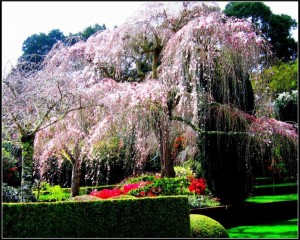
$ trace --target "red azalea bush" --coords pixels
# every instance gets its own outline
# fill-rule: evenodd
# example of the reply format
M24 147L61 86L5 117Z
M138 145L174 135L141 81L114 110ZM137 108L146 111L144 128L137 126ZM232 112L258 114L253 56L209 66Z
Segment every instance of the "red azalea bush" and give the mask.
M90 194L91 196L95 196L103 199L107 199L113 197L120 196L122 193L120 189L104 189L100 191L92 191Z
M140 181L142 182L134 183L130 183L125 185L120 188L112 189L104 189L100 191L94 190L96 191L92 191L89 195L98 197L102 199L107 199L112 197L116 197L122 195L126 195L129 191L137 189L151 183L152 182L147 181L147 182ZM149 196L151 195L150 193Z
M204 178L200 178L198 179L192 179L189 187L188 188L190 192L193 192L200 195L200 194L204 194L205 192L206 186L206 182Z

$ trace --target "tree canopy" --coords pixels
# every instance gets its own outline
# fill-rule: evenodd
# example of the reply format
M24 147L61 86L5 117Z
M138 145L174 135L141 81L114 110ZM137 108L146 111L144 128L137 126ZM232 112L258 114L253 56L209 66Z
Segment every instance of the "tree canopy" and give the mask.
M91 26L91 25L87 27L81 31L77 33L74 34L72 33L69 34L69 37L80 36L84 38L86 40L93 34L97 32L98 31L102 31L106 29L106 27L104 23L102 26L98 24L93 25L95 26Z
M225 7L224 13L228 16L234 16L238 18L248 18L254 23L263 34L265 39L266 39L271 43L273 52L277 58L281 60L288 61L295 59L297 56L297 44L291 36L291 30L297 28L297 22L289 16L285 14L273 14L269 7L262 2L229 2Z
M23 43L22 49L23 53L23 54L20 59L27 61L37 63L42 61L46 55L51 49L56 42L60 41L64 41L66 37L64 35L59 29L53 29L47 34L44 33L34 34L28 37Z

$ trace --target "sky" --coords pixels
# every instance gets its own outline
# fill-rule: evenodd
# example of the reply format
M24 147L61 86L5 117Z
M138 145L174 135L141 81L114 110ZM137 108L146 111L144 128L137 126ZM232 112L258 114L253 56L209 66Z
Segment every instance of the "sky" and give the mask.
M36 2L26 1L2 1L2 56L2 76L8 73L11 64L15 65L18 59L22 54L22 45L25 40L33 34L45 33L47 34L54 29L58 29L63 32L65 36L71 33L76 33L89 26L93 26L97 23L100 25L105 24L107 28L111 29L124 23L126 19L139 9L144 2L128 1L101 1L97 2L93 1L67 1L40 1ZM268 6L274 14L286 14L290 16L298 22L298 1L265 1L264 3ZM225 5L229 2L221 1L216 1L223 11ZM298 29L292 32L292 36L298 41Z

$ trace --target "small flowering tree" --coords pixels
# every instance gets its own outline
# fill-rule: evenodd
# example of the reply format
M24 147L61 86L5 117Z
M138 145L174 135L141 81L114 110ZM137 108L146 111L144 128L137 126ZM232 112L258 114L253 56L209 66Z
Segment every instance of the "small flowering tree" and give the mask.
M35 143L35 157L37 160L41 170L41 176L44 173L47 161L50 157L56 156L59 161L60 165L64 159L69 160L72 165L71 190L71 196L74 197L79 195L80 180L81 172L81 166L88 152L87 148L88 142L92 127L99 121L99 117L102 116L101 111L101 107L98 107L98 109L94 108L90 109L82 109L76 112L72 112L65 118L55 125L38 132Z
M47 55L43 63L39 67L33 66L32 69L28 69L30 65L26 63L26 71L21 67L16 68L6 77L2 81L3 93L2 98L3 104L2 108L3 114L3 121L6 128L19 133L19 137L22 147L22 171L21 194L21 201L31 201L33 197L31 190L33 182L33 169L34 141L37 133L42 130L57 123L63 119L71 112L85 108L87 103L90 106L96 105L91 101L81 101L85 89L98 82L98 77L94 73L92 68L88 64L88 56L83 58L85 46L81 41L70 47L68 47L59 41Z
M76 95L68 91L71 87L72 81L63 73L59 74L47 71L23 71L22 68L16 68L2 81L3 92L2 97L3 124L11 131L18 132L22 148L22 168L21 191L21 201L30 201L33 197L31 191L33 176L33 150L35 137L38 132L46 127L54 124L65 117L70 112L74 110L73 105L76 101Z

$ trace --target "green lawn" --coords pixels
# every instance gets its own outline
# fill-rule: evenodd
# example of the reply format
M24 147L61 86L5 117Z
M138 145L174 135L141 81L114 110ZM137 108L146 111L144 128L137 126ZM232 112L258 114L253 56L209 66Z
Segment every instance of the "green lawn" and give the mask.
M297 183L281 183L277 184L273 184L259 185L253 187L256 188L266 188L275 187L273 188L280 187L288 187L297 186Z
M275 202L290 201L292 200L297 201L298 199L298 194L286 194L282 195L272 195L254 196L246 199L246 202L251 203L268 203Z
M249 226L240 226L228 229L227 228L228 235L229 233L230 238L284 238L298 238L298 219L296 218L292 219L281 221L276 222L272 224L265 224Z

